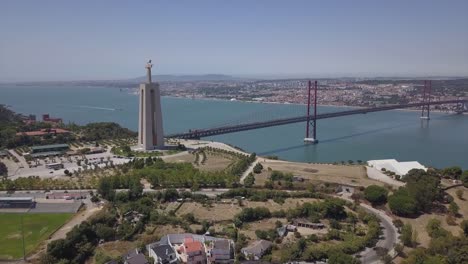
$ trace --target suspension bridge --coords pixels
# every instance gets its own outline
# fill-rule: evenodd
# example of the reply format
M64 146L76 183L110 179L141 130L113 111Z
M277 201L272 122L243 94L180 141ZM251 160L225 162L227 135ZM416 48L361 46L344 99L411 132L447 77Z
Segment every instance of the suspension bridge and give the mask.
M263 128L290 124L304 122L306 123L306 135L304 141L311 143L318 143L316 131L317 124L317 120L346 116L392 110L409 108L422 107L421 114L421 119L429 120L430 110L430 106L453 104L456 105L455 112L460 113L467 110L467 99L435 101L431 101L431 93L432 87L430 81L425 81L423 91L423 102L394 105L389 105L370 108L364 108L317 114L317 82L315 81L313 87L313 99L311 102L311 96L312 84L309 80L308 87L308 99L307 110L305 114L296 116L280 118L274 118L269 120L261 121L241 122L237 124L227 124L210 128L189 130L188 132L170 134L165 136L167 138L192 139L201 139L199 138L238 132ZM310 135L309 125L312 129L312 135ZM311 106L313 111L311 114Z

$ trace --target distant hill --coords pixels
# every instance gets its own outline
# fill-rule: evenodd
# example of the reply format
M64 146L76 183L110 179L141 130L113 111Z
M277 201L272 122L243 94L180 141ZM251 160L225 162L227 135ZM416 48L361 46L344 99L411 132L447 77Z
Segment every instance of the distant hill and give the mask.
M152 75L152 80L157 81L215 81L231 80L235 80L240 79L229 75L217 74L207 74L203 75ZM141 82L146 80L146 76L136 78L127 80L130 81Z

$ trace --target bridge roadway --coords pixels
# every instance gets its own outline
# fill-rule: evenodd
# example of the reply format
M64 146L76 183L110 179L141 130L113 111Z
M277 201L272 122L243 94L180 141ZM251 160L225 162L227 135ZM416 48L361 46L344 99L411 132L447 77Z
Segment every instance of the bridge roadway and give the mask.
M279 119L235 125L231 125L206 129L196 130L183 133L170 134L165 136L167 138L192 139L197 139L205 137L230 133L263 128L307 121L307 115L302 116ZM467 100L448 100L444 101L434 101L429 103L425 102L415 103L400 105L394 105L371 108L367 108L343 111L318 114L316 118L317 120L358 114L363 114L375 112L407 108L418 107L429 104L430 105L455 104L460 104L458 103L466 104ZM310 120L315 119L311 115Z

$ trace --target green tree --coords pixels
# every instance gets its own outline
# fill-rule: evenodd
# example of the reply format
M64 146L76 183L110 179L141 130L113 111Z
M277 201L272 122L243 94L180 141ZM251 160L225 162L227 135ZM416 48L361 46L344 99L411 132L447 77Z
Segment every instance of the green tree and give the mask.
M463 200L463 195L464 193L462 189L458 189L456 192L456 196L460 199Z
M468 170L465 170L460 178L464 186L464 187L468 188Z
M400 216L413 216L417 214L418 212L417 203L416 205L416 200L411 196L406 188L400 187L394 194L389 196L388 199L388 203L390 208L392 212Z
M104 178L100 178L97 189L98 193L105 199L111 201L113 201L115 197L115 190L112 185L110 177L102 177Z
M249 173L247 177L244 179L244 183L245 187L252 187L255 183L255 176L251 173Z
M447 177L453 179L458 179L461 177L462 173L463 172L461 168L457 166L452 166L454 167L449 167L442 170L441 172L442 176Z
M436 172L431 170L426 171L418 169L411 169L404 179L407 181L406 187L409 193L413 198L416 202L417 209L420 211L429 212L432 208L433 202L442 197L442 193L440 189L440 179Z
M253 171L253 172L257 174L261 173L261 172L263 168L262 164L260 163L258 163L254 166Z
M410 247L414 246L413 239L413 229L411 224L404 224L401 230L401 234L400 238L403 244L404 245Z
M369 185L364 191L364 195L365 199L372 203L373 205L377 205L386 203L387 199L388 190L383 187L375 185Z
M333 251L328 254L328 263L331 264L358 264L361 262L352 256L344 253L341 251Z
M101 239L106 240L104 241L109 241L115 238L115 229L111 227L107 226L103 224L97 224L95 228L96 235Z

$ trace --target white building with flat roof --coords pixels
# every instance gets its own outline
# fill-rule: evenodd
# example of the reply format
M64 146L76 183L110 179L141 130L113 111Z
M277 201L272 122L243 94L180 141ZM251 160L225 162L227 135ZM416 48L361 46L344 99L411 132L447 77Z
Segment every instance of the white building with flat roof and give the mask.
M385 170L393 172L398 175L403 176L407 174L410 170L415 169L421 169L427 171L427 168L418 162L416 161L400 162L394 159L386 159L384 160L371 160L367 162L369 166L370 166L379 170L385 169Z

